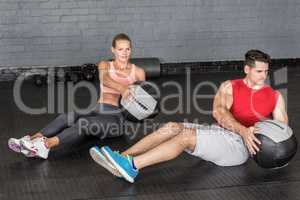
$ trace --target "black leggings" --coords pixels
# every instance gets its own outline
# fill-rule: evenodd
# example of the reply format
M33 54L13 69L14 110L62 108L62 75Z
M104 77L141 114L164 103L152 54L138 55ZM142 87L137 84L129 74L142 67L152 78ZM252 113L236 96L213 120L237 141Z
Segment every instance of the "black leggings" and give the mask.
M116 106L108 104L100 104L98 103L91 111L86 114L79 114L75 112L64 113L60 115L56 118L44 128L40 132L46 137L51 137L58 136L60 144L64 145L67 144L72 144L76 142L80 142L89 136L95 136L101 139L109 137L115 137L119 136L123 134L123 125L124 119L120 109Z

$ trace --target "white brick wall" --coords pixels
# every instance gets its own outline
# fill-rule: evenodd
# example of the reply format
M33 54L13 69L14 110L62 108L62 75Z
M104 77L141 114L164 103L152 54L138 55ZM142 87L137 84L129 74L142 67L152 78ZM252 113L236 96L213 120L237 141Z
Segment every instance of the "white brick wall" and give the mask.
M112 37L117 33L122 32L128 33L134 41L134 57L159 57L164 62L208 61L217 60L231 60L242 59L244 52L252 47L267 51L275 58L300 58L300 0L176 0L44 0L0 0L0 66L47 65L75 65L89 62L93 62L110 57L110 45Z

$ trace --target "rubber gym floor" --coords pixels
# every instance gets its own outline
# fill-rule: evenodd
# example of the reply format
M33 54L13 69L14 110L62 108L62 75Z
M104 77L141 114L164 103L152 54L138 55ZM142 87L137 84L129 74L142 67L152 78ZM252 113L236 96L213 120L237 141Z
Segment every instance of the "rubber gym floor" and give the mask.
M224 199L241 200L267 200L300 199L300 158L298 152L287 167L277 170L268 170L258 167L251 158L244 165L233 167L220 167L208 162L193 157L185 153L171 161L146 168L140 172L134 185L113 176L103 168L97 165L90 157L88 151L91 146L98 145L109 145L114 149L124 150L145 135L142 125L133 136L132 132L119 138L107 139L101 141L94 139L89 140L79 145L57 148L50 153L48 160L30 159L11 151L7 146L7 142L10 137L20 137L28 133L35 133L59 114L59 113L34 115L26 114L17 107L13 97L13 90L14 82L0 82L0 199L22 199L39 200L56 199L124 199L191 199L214 200ZM163 96L175 92L177 88L164 87L163 84L168 81L176 81L186 90L187 80L191 81L191 88L195 88L196 84L202 81L210 81L218 86L224 80L242 77L242 73L226 72L222 73L194 73L189 80L183 75L165 76L152 80L160 85ZM300 110L299 100L300 96L299 87L300 70L292 69L288 71L288 80L279 86L288 92L287 104L290 125L298 137ZM47 105L47 86L36 87L29 81L22 86L22 97L26 105L37 108ZM169 121L196 120L202 123L210 123L215 122L210 114L199 114L193 106L189 114L185 108L184 113L166 114L160 114L148 123L164 123ZM89 94L83 90L76 93L76 100L79 105L86 105L89 100ZM210 110L212 106L212 98L199 100L198 104L204 110ZM170 109L176 107L179 102L175 99L170 99L165 102ZM199 91L203 94L214 94L212 87L202 87ZM189 103L184 96L184 106Z

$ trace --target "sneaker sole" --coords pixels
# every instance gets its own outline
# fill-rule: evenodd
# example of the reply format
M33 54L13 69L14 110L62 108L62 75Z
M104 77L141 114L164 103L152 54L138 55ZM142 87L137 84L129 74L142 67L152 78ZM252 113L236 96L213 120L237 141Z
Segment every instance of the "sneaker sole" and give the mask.
M11 139L10 140L9 138L8 143L9 148L15 152L20 153L21 151L21 146L17 144Z
M30 151L26 149L22 150L22 147L20 143L20 145L15 143L14 140L10 139L9 138L8 144L9 148L13 151L17 153L21 153L27 157L34 157L35 155L35 153Z
M105 155L109 160L109 161L113 163L114 167L115 166L125 179L131 183L134 183L134 179L129 175L128 174L119 164L115 162L115 161L105 149L106 148L102 148L102 150Z
M20 154L21 153L25 156L29 158L31 158L36 157L36 153L34 152L29 151L25 149L23 150L21 150Z
M114 175L118 177L122 177L122 175L116 170L118 169L111 169L113 168L109 166L106 162L108 162L108 160L102 155L101 151L98 147L94 147L89 150L90 155L95 162L107 170Z

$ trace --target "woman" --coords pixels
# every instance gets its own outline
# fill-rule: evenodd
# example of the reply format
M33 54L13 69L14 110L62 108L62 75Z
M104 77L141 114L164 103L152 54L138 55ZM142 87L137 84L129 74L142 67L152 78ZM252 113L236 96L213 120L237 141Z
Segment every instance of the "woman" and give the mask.
M10 138L8 142L9 148L16 152L22 153L28 157L38 157L47 159L50 149L59 145L73 144L73 143L84 140L88 135L92 135L102 139L106 137L114 137L122 135L122 122L124 119L119 108L119 97L126 98L129 96L129 86L138 81L145 81L145 74L144 70L129 62L132 48L132 43L129 37L125 34L122 33L115 36L112 42L111 50L113 54L114 58L111 62L105 61L101 61L98 65L100 84L100 96L96 105L91 111L86 114L82 114L71 112L59 115L57 118L40 131L32 136L26 135L20 139ZM72 123L69 120L73 118Z

